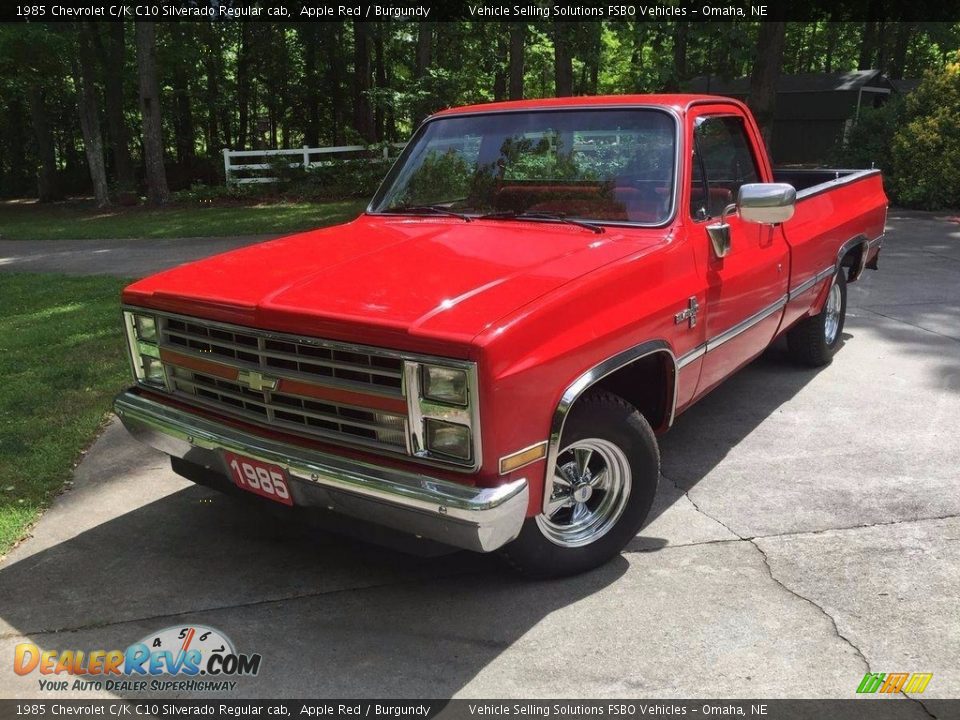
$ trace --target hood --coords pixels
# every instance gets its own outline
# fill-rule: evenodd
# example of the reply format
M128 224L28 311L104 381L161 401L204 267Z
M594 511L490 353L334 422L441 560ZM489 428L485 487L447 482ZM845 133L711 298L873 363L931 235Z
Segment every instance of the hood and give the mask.
M580 227L558 223L479 220L467 223L455 218L399 218L363 215L352 223L290 236L189 263L139 281L124 290L124 303L255 327L335 339L414 349L432 341L466 344L499 319L577 277L665 239L668 230L609 228L599 235Z

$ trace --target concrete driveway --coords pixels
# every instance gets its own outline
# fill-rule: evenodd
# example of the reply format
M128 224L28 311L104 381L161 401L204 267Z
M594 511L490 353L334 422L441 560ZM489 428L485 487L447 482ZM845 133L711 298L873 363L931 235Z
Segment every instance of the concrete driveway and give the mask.
M0 565L0 658L9 658L20 641L47 648L119 649L167 626L203 623L226 632L240 651L264 655L260 676L241 681L232 697L852 697L865 672L933 672L933 679L921 699L960 697L960 441L960 224L938 216L892 213L880 270L851 288L844 347L831 367L818 372L795 367L776 346L683 416L662 440L663 476L651 522L619 558L591 574L563 581L529 582L513 576L491 557L459 553L434 558L409 556L266 517L249 506L176 478L163 457L131 441L116 423L110 425L78 468L73 489L61 496L26 541ZM38 696L37 674L21 678L7 670L0 674L0 696Z
M0 240L0 271L37 272L50 272L79 275L114 275L120 277L141 277L188 262L257 242L268 240L279 235L251 235L249 236L142 239L65 240Z

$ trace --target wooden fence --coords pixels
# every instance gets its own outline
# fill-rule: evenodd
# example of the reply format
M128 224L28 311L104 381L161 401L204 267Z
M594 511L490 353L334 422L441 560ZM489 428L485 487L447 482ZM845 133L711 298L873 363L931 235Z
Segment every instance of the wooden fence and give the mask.
M292 168L301 167L305 169L331 164L337 160L356 159L389 159L392 155L391 151L402 149L406 143L396 143L376 148L371 148L359 145L312 148L307 146L297 149L245 150L223 149L224 174L227 184L276 183L280 178L268 175L247 173L261 173L265 171L275 171L278 161L273 158L295 157L296 159L285 163L280 161L281 166ZM240 162L233 161L240 158Z

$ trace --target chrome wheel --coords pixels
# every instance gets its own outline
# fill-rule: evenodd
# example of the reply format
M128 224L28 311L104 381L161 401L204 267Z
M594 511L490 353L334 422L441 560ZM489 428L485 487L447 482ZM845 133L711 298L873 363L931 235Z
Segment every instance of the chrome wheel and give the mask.
M631 491L631 469L625 454L617 445L599 438L589 438L574 442L559 453L553 477L553 490L545 511L536 518L540 531L551 542L564 547L580 547L590 544L604 535L615 525L622 515Z
M825 340L828 345L832 345L836 339L840 322L840 317L842 306L842 298L841 289L835 278L829 291L824 311L825 315L824 330Z

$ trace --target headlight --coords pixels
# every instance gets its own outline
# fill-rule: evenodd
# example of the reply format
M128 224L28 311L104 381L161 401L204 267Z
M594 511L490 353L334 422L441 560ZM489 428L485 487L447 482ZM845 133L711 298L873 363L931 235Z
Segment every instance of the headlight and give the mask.
M471 430L467 426L434 419L425 419L426 434L425 439L426 447L430 452L455 458L460 460L467 461L471 458Z
M166 387L166 379L164 369L160 357L160 351L158 343L157 321L155 317L149 314L125 311L124 316L132 368L137 381L141 383L158 387Z
M156 321L153 316L134 314L134 318L136 329L137 337L141 340L152 343L157 343Z
M434 401L462 406L466 406L468 401L468 386L466 372L461 369L430 365L423 365L422 391L423 397Z

